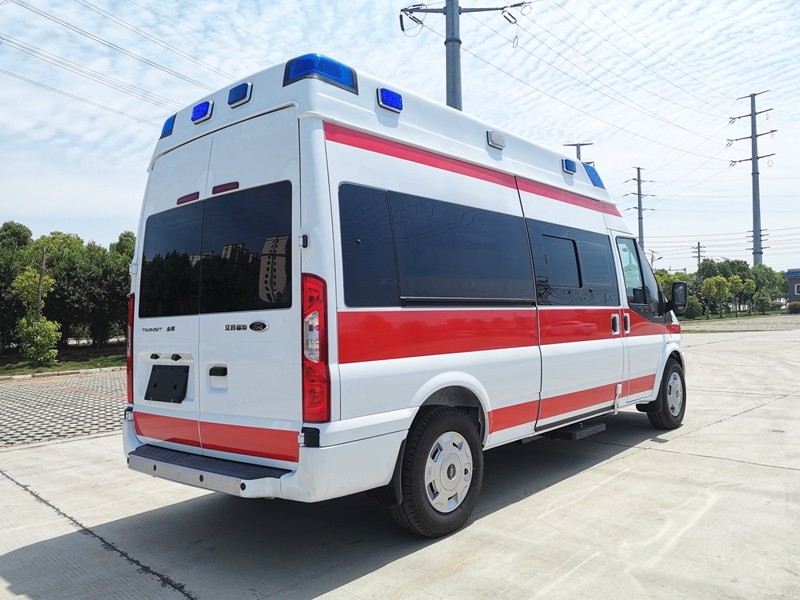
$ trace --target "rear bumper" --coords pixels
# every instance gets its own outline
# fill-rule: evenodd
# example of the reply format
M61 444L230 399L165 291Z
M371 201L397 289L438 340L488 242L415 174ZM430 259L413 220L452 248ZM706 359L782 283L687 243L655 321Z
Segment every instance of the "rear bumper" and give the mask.
M395 432L326 447L300 447L297 469L292 471L276 468L224 460L142 444L134 432L133 422L126 419L123 423L123 440L129 468L142 473L204 489L250 498L278 498L306 502L317 502L367 490L386 485L391 479L402 442L406 436L406 431Z

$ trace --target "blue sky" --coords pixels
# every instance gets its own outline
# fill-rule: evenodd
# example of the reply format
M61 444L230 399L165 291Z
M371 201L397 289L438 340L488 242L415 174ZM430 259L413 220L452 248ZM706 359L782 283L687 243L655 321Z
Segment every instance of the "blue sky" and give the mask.
M464 111L502 128L556 149L566 142L594 142L583 150L583 160L593 160L634 231L637 226L633 202L635 166L643 167L645 204L645 240L659 267L695 269L691 248L700 242L705 256L752 260L747 237L752 228L750 162L731 167L729 162L750 157L749 139L726 146L726 140L750 135L749 118L729 123L729 118L749 113L749 101L736 98L769 89L757 99L759 109L775 109L759 116L759 131L779 130L759 138L759 154L776 154L761 161L762 227L768 231L764 261L777 270L800 266L800 160L797 150L800 128L800 53L796 42L800 2L764 0L538 0L525 15L513 8L514 25L495 12L461 16ZM429 14L422 28L403 34L398 25L399 10L412 2L389 0L291 0L251 1L159 0L0 0L0 148L0 219L24 222L38 236L57 229L108 245L124 229L136 229L150 155L165 117L233 80L307 52L320 52L444 103L444 17ZM462 7L505 5L492 0L461 0ZM102 77L116 89L95 81Z

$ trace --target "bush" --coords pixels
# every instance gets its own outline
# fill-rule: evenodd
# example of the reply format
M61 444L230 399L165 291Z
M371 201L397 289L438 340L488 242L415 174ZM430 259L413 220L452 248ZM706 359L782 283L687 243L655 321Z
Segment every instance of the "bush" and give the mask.
M700 301L694 296L691 295L688 297L687 308L684 314L684 317L690 319L695 319L701 317L703 313L703 307Z
M60 328L58 324L43 317L37 321L24 316L18 323L17 330L20 340L22 354L29 360L38 365L52 364L56 360L57 352L53 347L60 338Z
M800 314L800 301L796 301L794 302L790 302L788 305L788 312L791 314Z
M763 315L770 309L771 303L771 299L769 294L766 289L762 289L755 293L753 297L753 301L754 309L759 312Z
M772 301L770 310L774 311L778 311L782 309L783 307L782 303L779 301Z

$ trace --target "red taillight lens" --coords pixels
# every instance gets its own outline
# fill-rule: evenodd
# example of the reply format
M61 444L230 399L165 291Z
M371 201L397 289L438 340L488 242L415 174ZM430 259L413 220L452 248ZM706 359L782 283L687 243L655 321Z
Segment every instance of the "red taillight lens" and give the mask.
M133 329L135 296L132 292L129 296L129 300L127 318L127 399L128 403L133 403Z
M302 369L303 383L303 421L308 422L325 422L330 420L330 382L328 362L326 286L324 280L314 275L303 274L302 278L303 348Z

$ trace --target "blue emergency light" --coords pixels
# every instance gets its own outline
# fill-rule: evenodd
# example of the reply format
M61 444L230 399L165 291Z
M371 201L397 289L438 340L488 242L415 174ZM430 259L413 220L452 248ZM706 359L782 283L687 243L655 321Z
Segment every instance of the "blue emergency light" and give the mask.
M577 170L577 162L571 159L563 158L562 161L562 170L567 173L571 174L575 174Z
M386 88L377 88L377 99L379 106L394 112L399 113L403 110L403 102L402 95Z
M212 115L213 109L213 101L207 100L195 106L192 111L191 119L193 123L197 124L209 119Z
M595 187L599 187L605 189L605 187L598 173L594 167L586 163L582 163L586 172L592 183Z
M250 101L252 90L252 83L248 82L245 82L230 89L228 96L228 103L231 108L237 107Z
M319 54L307 54L288 61L285 68L283 86L284 87L306 78L318 79L354 93L358 94L357 78L355 70L337 61Z
M175 121L177 115L172 115L166 120L162 128L162 133L161 131L160 139L170 136L173 132Z

